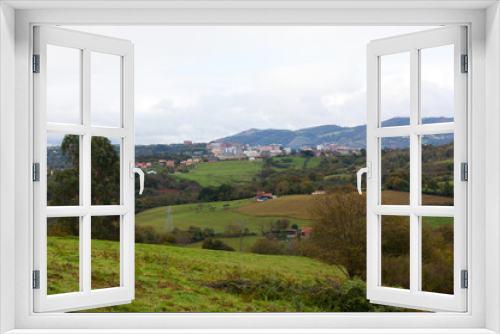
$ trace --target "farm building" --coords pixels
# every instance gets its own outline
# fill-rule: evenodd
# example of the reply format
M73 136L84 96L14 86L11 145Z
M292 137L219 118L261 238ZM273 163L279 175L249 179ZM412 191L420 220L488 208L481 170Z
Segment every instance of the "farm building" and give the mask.
M301 237L304 238L309 239L312 231L312 227L304 227L302 228L301 229Z
M266 193L263 191L259 191L258 193L257 191L256 201L263 201L275 198L275 196L271 193Z

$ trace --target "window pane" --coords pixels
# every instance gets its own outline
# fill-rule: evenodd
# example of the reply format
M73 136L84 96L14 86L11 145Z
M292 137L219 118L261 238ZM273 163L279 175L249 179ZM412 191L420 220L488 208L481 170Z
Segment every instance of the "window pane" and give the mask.
M426 49L420 50L421 72L421 110L422 124L448 122L453 122L454 118L454 44Z
M92 289L98 289L116 287L120 287L120 216L93 216L91 220L91 250L92 272L91 283Z
M81 50L53 45L47 45L47 106L47 113L46 118L47 122L57 123L80 124L80 91L80 67Z
M381 139L381 173L382 195L382 205L410 205L409 195L410 187L410 141L409 137L390 137Z
M406 216L381 216L382 250L382 286L409 289L410 285L410 219Z
M91 55L91 122L92 126L120 127L121 123L121 57L102 53L92 52Z
M453 285L454 281L454 219L450 217L422 217L422 291L450 294L454 294L454 289Z
M120 139L94 136L91 143L91 193L92 197L91 202L92 205L120 205Z
M61 206L80 205L79 196L80 177L79 166L80 137L76 135L55 134L47 133L47 206Z
M80 217L66 217L62 218L47 218L47 295L75 292L80 291L79 267L80 267L79 241Z
M381 115L382 127L410 125L410 52L404 52L380 57L380 79L381 83L380 100Z
M426 135L421 137L422 147L422 205L454 206L454 134L440 134L438 135Z

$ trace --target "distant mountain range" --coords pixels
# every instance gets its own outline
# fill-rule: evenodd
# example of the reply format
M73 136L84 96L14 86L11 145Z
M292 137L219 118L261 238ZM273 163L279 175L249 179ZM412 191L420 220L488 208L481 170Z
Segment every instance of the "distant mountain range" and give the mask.
M335 144L345 145L357 149L366 148L366 125L362 125L353 127L346 127L335 125L324 125L320 126L291 131L293 130L266 129L262 130L258 129L252 129L230 136L215 140L212 142L234 142L251 145L252 146L259 145L280 144L287 147L298 148L306 145ZM424 143L426 144L441 145L453 141L453 135L440 135L426 136ZM409 140L400 137L384 139L382 146L389 147L401 148L409 146ZM397 117L382 122L382 127L400 126L409 125L410 121L409 118ZM453 118L438 117L440 118L423 118L423 124L453 122Z

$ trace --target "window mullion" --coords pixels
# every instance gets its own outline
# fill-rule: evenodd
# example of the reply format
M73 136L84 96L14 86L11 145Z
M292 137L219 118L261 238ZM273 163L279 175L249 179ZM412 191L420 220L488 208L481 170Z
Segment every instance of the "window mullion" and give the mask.
M89 130L82 137L81 164L82 175L81 179L82 185L81 187L82 191L81 197L83 200L83 206L89 210L82 218L82 229L80 241L81 245L80 256L82 260L82 268L80 272L80 277L83 287L84 293L90 293L91 289L91 217L90 213L91 199L91 134ZM82 56L82 124L88 130L90 129L90 106L91 98L90 94L91 90L90 84L91 80L90 75L91 71L90 56L90 49L84 48Z
M419 204L420 184L419 179L420 163L418 158L419 154L419 137L414 131L419 123L419 55L417 49L413 48L410 51L410 127L411 131L410 136L410 207L411 211L410 218L410 291L414 293L418 292L420 284L419 278L421 269L420 262L420 246L419 217L413 211Z

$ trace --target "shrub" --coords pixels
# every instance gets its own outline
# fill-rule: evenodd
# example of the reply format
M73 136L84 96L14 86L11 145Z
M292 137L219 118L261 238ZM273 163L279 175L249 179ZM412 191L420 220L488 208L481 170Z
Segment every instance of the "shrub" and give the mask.
M159 244L177 244L178 242L176 236L170 233L164 233L159 236L159 241L158 239Z
M298 312L303 312L305 307L316 311L329 312L384 312L388 311L395 312L409 310L388 306L384 306L371 303L366 297L366 284L361 279L357 278L353 280L323 279L318 279L312 282L288 281L282 277L273 275L263 275L256 279L235 279L210 282L204 282L201 284L213 289L225 291L229 293L251 297L258 300L272 301L273 300L283 300L288 301L291 308Z
M254 243L250 249L250 252L258 254L267 255L285 255L286 253L286 245L282 242L266 239L259 239Z
M136 224L135 229L135 243L156 244L158 244L158 241L159 237L157 232L150 226L137 226Z
M218 239L206 238L208 239L204 239L202 246L203 249L219 250L230 251L235 251L235 249L230 246L226 244L222 241Z

